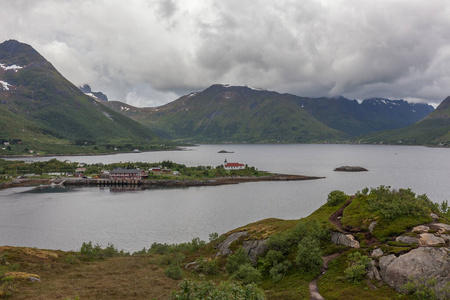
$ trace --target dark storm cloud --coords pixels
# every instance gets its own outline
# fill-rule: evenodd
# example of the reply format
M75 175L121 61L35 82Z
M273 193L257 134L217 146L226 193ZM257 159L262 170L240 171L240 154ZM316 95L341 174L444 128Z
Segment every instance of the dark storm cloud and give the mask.
M288 1L237 0L217 1L136 0L132 1L98 0L63 1L49 0L39 1L24 0L3 2L0 12L0 40L14 39L31 44L57 67L59 71L75 84L89 83L96 90L103 90L111 99L123 100L137 106L156 106L175 99L180 95L203 89L214 83L246 85L306 96L329 96L340 95L360 99L375 96L412 99L437 103L450 94L450 42L447 37L450 26L450 4L445 1L384 0L378 1Z

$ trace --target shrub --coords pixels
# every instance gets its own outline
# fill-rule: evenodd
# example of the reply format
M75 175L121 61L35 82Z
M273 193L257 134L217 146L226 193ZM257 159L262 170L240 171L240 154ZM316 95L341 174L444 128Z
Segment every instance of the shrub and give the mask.
M270 269L269 273L272 280L275 283L279 281L286 275L287 271L291 268L292 264L289 260L285 260L285 261L276 264Z
M234 254L231 255L227 258L226 269L229 274L232 274L238 270L240 266L247 264L250 265L251 263L246 251L244 248L241 247L236 250Z
M78 263L78 259L75 255L71 254L70 254L66 256L64 260L67 264L74 264Z
M182 277L182 271L180 267L174 265L170 265L164 272L166 276L172 279L177 280L181 279Z
M13 282L13 277L9 276L7 277L0 278L0 298L4 298L8 297L12 295L16 288Z
M335 191L330 192L327 199L327 204L330 206L334 206L345 203L348 199L349 198L343 191L337 190L333 190Z
M115 248L113 244L108 244L108 246L104 249L103 250L99 244L94 245L93 246L91 241L87 243L84 242L81 247L80 249L80 253L82 257L82 259L87 260L102 259L108 257L120 256L129 255L129 253L125 253L123 250L119 251Z
M308 236L303 239L298 245L298 250L296 258L296 262L300 270L304 272L318 272L320 269L323 263L321 256L320 244L318 240Z
M220 300L224 299L249 300L263 300L265 299L263 291L254 284L243 285L227 282L223 282L218 286L211 282L201 281L194 281L184 280L179 284L180 290L178 291L173 291L171 294L170 299L184 300L193 299L201 299Z
M274 250L269 250L263 258L259 259L258 264L259 262L259 269L263 275L269 275L269 273L272 268L273 267L279 263L284 261L285 257L282 252Z
M360 252L355 252L353 253L348 255L348 262L350 265L346 270L345 268L344 273L346 280L354 284L358 283L363 279L364 279L366 275L366 271L370 264L371 260L368 256L364 256L359 253Z
M417 280L411 277L410 277L405 285L402 286L402 290L407 294L413 295L414 299L423 300L427 299L431 300L438 299L435 292L436 279L434 278L428 280L420 279Z
M160 260L160 264L165 265L178 265L184 260L185 256L181 253L178 253L174 254L166 254L162 256Z
M438 205L430 200L425 194L416 196L410 189L390 190L390 186L380 186L379 188L371 189L368 200L368 210L379 214L386 220L391 221L402 216L423 216L433 210L438 210Z
M196 238L193 238L190 244L190 250L193 252L197 250L202 246L206 244L205 241L200 240L197 236Z
M218 240L219 236L217 232L216 232L209 234L209 240L210 242L214 242Z
M202 257L201 257L195 261L198 263L198 267L196 270L196 272L201 273L205 275L214 275L218 273L219 271L219 267L216 260L207 261Z
M286 255L293 251L300 241L306 237L310 237L314 239L320 240L324 239L328 236L328 232L318 220L314 219L315 220L299 222L293 229L270 236L267 242L268 248L274 250L279 251Z
M260 272L249 264L245 264L243 265L242 265L233 273L231 277L243 281L243 283L247 284L252 283L256 283L260 281L262 276Z

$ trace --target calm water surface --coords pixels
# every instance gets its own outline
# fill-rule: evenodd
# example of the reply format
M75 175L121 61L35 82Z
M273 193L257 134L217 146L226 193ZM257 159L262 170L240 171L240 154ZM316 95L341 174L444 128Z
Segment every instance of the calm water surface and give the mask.
M109 243L127 251L136 251L149 246L154 242L179 243L189 241L196 236L207 241L209 233L216 232L220 234L255 221L271 217L287 219L297 219L308 215L324 203L329 192L336 189L352 194L365 187L376 187L380 185L389 185L395 188L411 188L418 194L426 193L432 201L439 202L449 199L450 149L402 146L346 145L203 145L180 151L151 152L102 156L80 156L58 157L58 159L89 163L131 162L136 161L159 162L163 160L170 160L190 166L203 165L216 166L222 164L225 158L230 162L240 162L268 171L282 173L322 176L327 178L313 181L245 183L237 185L132 191L123 191L106 188L84 188L53 190L49 193L36 191L32 188L19 188L0 190L0 245L26 246L52 249L77 250L83 242L90 241L105 246ZM354 173L333 172L334 168L345 165L355 165L367 168L370 172ZM219 154L220 150L234 151L235 153ZM47 160L51 158L33 158L33 160Z

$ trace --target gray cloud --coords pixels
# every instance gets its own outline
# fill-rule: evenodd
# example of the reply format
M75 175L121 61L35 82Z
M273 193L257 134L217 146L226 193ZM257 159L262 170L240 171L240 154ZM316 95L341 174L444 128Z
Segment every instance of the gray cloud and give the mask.
M375 96L409 99L437 103L450 94L450 41L447 36L450 25L450 3L442 1L410 0L349 1L345 0L325 1L314 0L304 1L285 0L273 1L202 0L190 1L162 0L147 1L89 0L72 1L50 0L38 0L3 1L0 13L0 40L15 39L30 44L54 64L59 71L75 84L89 83L94 89L103 91L111 98L139 106L155 106L163 104L189 92L201 90L214 83L225 83L251 86L306 96L330 96L339 95L360 99Z

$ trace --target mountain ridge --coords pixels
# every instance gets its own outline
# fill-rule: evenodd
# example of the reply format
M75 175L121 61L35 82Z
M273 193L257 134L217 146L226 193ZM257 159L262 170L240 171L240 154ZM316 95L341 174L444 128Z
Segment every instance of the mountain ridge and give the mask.
M213 142L310 142L349 138L375 131L402 127L413 123L423 118L433 110L432 106L425 104L412 104L402 100L392 100L381 98L371 98L363 100L362 103L342 97L326 98L328 97L312 98L248 87L214 84L202 91L188 94L162 106L150 108L133 107L121 102L109 102L107 106L138 121L168 138L186 140ZM195 111L195 116L188 111ZM215 127L213 133L210 127Z

